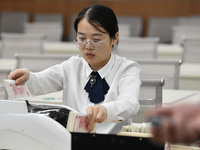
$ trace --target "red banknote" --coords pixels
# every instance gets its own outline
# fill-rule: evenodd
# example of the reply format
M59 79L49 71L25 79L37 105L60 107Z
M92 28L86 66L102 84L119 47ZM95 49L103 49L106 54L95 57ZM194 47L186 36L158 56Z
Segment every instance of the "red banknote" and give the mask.
M25 83L18 85L15 84L15 80L4 80L4 84L6 88L9 98L10 99L14 99L23 98L21 99L25 98L30 97L32 96L28 88Z

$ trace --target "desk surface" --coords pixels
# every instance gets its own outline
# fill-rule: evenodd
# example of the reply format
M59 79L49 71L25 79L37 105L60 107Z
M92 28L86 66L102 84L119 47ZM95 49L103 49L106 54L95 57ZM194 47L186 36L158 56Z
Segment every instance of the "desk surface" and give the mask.
M195 78L200 79L200 64L196 63L183 63L180 68L180 77L183 78L193 78L193 79Z
M157 49L158 47L158 54L162 54L171 55L172 54L177 55L181 55L183 50L181 46L178 44L163 44L159 43Z
M183 63L180 68L180 79L179 86L180 84L180 89L193 90L200 90L200 64L188 63Z
M163 103L164 105L168 105L183 102L187 102L189 101L191 103L200 103L200 91L190 90L181 90L167 89L163 89Z
M191 101L189 102L199 103L200 101L200 91L186 90L179 90L167 89L163 89L163 103L164 105L168 105L180 102L184 102ZM44 95L36 96L31 97L33 98L27 99L32 102L43 103L49 103L62 104L62 91L60 91L58 92L52 93Z
M59 91L59 92L50 93L45 95L33 96L30 98L28 98L28 101L38 103L47 103L58 104L62 104L63 98L63 91Z

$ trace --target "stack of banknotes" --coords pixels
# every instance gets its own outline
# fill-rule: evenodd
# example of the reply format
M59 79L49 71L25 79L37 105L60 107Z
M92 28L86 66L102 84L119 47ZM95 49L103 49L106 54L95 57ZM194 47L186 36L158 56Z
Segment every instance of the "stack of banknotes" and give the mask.
M122 132L128 132L143 133L150 133L151 131L151 126L152 126L150 122L146 123L132 123L129 125L123 126L122 128Z

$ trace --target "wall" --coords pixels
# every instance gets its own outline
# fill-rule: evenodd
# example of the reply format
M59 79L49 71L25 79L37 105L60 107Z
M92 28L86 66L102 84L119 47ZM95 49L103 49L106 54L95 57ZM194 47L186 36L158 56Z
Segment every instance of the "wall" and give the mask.
M70 26L71 16L78 13L83 7L93 4L94 2L108 6L112 8L117 15L135 15L142 16L144 20L144 25L143 36L145 36L146 31L149 17L154 16L165 16L172 17L183 16L187 16L195 14L196 15L200 15L200 0L120 0L92 0L37 0L0 0L0 13L2 10L13 11L26 11L30 13L31 17L31 22L35 13L60 13L64 14L65 18L65 29L64 34L66 38L69 34Z

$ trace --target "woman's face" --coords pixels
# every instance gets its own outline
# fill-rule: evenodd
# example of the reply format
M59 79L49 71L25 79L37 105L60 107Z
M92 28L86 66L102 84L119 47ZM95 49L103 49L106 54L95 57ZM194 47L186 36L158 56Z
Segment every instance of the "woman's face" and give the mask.
M80 49L81 56L88 62L88 63L92 69L97 71L98 70L102 68L102 67L106 65L110 58L110 56L112 49L112 45L115 45L117 42L118 37L118 33L116 33L116 37L115 39L111 39L109 35L105 30L104 28L100 28L100 30L104 32L104 33L101 32L96 29L84 18L79 22L77 32L77 38L80 43L84 43L86 41L87 44L78 49ZM92 44L91 42L92 40Z

